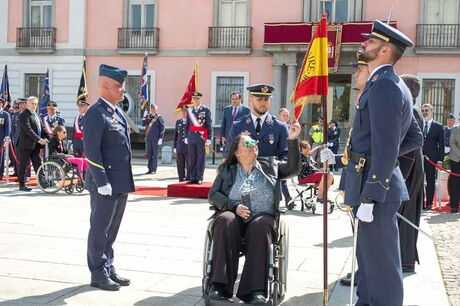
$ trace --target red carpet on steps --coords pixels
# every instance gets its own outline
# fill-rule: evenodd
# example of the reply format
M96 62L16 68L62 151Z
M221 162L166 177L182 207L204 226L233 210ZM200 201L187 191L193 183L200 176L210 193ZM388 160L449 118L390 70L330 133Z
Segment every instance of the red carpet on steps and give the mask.
M194 198L207 198L209 190L211 189L212 183L207 182L203 182L201 185L197 184L188 184L184 182L177 183L168 185L167 190L167 196L170 197Z
M26 185L29 186L35 186L37 185L37 181L35 176L32 176L29 182L26 182ZM18 182L18 178L14 176L10 176L9 179L9 183L16 183ZM6 180L4 176L1 181L0 179L0 183L6 183Z
M167 188L163 187L158 187L140 186L135 186L135 192L131 193L137 195L157 196L167 196Z

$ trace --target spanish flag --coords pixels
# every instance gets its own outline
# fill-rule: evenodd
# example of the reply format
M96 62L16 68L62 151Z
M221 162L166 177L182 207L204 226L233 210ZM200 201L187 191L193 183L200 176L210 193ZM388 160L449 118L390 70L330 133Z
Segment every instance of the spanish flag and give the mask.
M296 120L298 120L302 112L305 103L317 103L321 102L321 96L327 96L328 92L328 57L327 50L328 46L327 33L327 16L323 15L318 25L307 52L304 58L303 63L299 71L299 74L291 96L291 102L294 106L294 115Z
M190 80L187 86L184 94L181 100L177 106L175 112L176 113L180 111L184 106L189 106L191 103L191 97L192 93L198 91L198 63L195 63L194 71Z

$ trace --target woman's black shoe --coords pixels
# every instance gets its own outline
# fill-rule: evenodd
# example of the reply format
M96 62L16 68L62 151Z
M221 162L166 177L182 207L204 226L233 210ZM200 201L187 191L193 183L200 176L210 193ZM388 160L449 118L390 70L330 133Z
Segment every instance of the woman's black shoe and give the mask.
M254 305L261 304L266 304L267 302L267 300L265 296L263 291L254 291L251 296L251 298L249 302L249 304L256 304Z

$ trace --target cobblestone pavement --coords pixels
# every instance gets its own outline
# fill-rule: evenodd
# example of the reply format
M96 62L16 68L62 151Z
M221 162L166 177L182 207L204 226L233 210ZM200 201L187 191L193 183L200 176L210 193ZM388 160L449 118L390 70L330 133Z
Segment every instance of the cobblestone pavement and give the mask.
M450 304L454 306L460 305L460 236L459 232L460 226L460 214L440 213L431 212L425 214L427 222L429 223L434 237L436 249L439 260L443 278ZM423 262L423 254L420 254L421 258Z

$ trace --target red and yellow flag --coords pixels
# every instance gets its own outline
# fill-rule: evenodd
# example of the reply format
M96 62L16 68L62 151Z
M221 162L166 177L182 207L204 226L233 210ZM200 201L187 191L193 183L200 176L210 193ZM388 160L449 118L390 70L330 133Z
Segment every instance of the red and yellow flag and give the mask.
M307 52L304 58L303 63L291 96L291 102L294 107L294 116L296 120L298 120L302 112L305 103L317 103L321 102L321 96L327 96L328 92L328 57L327 50L328 46L327 31L327 16L323 15L318 25Z
M185 90L185 92L181 100L177 106L175 112L179 112L182 108L183 106L187 106L191 105L191 97L192 93L198 91L198 63L195 63L194 71L190 80Z

